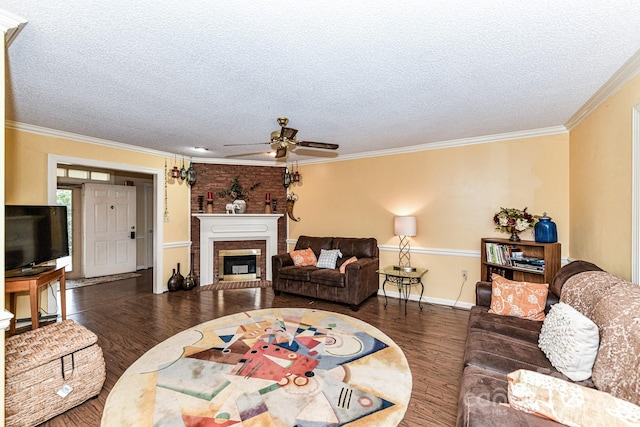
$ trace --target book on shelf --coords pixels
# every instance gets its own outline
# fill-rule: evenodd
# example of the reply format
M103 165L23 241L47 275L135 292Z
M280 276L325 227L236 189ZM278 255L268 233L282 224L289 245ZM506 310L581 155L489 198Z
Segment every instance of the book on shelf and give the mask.
M514 253L522 253L521 250L511 245L486 242L486 258L488 263L503 265L508 266L512 266L512 259Z
M486 260L488 263L532 271L539 272L544 272L545 268L544 259L524 257L521 249L513 245L485 242Z

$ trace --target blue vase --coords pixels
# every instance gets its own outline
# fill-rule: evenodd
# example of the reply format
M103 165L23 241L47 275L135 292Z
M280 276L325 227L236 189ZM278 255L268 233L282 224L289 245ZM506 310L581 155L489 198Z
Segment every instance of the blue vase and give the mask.
M542 217L540 217L538 221L534 227L535 241L539 243L554 243L558 241L557 234L557 228L555 223L551 219L545 212Z

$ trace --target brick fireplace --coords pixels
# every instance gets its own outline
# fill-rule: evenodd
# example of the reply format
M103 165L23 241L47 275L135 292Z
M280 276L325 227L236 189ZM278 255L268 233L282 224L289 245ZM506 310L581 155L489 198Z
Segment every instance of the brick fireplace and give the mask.
M200 222L200 285L207 285L217 281L221 270L219 250L251 249L259 249L261 253L260 268L262 279L271 280L271 257L278 253L278 220L283 214L241 214L237 215L225 214L193 214Z

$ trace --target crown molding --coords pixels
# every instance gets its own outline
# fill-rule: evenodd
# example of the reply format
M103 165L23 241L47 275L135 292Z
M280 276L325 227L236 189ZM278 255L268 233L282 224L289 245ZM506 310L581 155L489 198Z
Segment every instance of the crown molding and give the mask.
M53 129L24 123L7 120L4 127L8 128L40 135L51 137L64 139L102 146L112 148L119 149L166 158L167 157L171 158L175 156L175 153L146 148L94 137L63 131ZM234 160L215 158L204 158L190 157L192 162L204 163L243 165L276 166L281 165L268 161Z
M562 125L549 127L498 134L435 142L390 149L372 151L349 155L340 155L339 158L305 160L297 162L301 165L361 159L366 158L411 153L432 150L495 142L561 134L568 132L567 128Z
M342 155L337 158L327 159L315 159L296 161L299 165L335 162L410 153L479 144L560 134L568 132L564 125L544 128L467 138L435 142L391 149L372 151L348 155ZM174 157L175 153L166 152L88 136L54 129L7 120L4 125L9 128L41 135L71 140L152 155L164 157ZM279 161L240 160L235 159L200 157L189 157L196 163L267 166L285 167L286 163Z
M5 35L5 49L9 47L13 41L28 22L27 20L0 8L0 29Z
M570 131L586 117L593 112L605 101L619 90L640 72L640 49L598 90L598 91L565 123L565 127Z

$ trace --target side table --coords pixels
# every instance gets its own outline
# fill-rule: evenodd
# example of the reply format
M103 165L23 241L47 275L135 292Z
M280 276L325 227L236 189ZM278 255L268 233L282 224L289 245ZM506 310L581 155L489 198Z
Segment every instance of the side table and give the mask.
M383 283L383 291L385 298L385 302L384 307L386 308L388 301L385 286L387 282L393 283L398 287L398 291L405 304L405 316L407 313L407 305L411 292L412 285L421 285L421 291L418 302L419 307L422 312L423 307L421 301L424 291L424 285L422 282L422 278L429 270L422 268L413 268L409 270L400 269L395 266L387 266L377 271L380 275L385 275L385 279Z
M14 315L10 322L10 333L15 334L16 312L16 297L15 293L28 291L30 295L30 304L32 324L32 330L39 327L38 311L39 307L37 293L39 288L57 280L60 282L60 292L61 314L62 320L66 320L65 266L57 269L52 269L36 275L7 278L5 280L5 293L9 294L10 310Z

